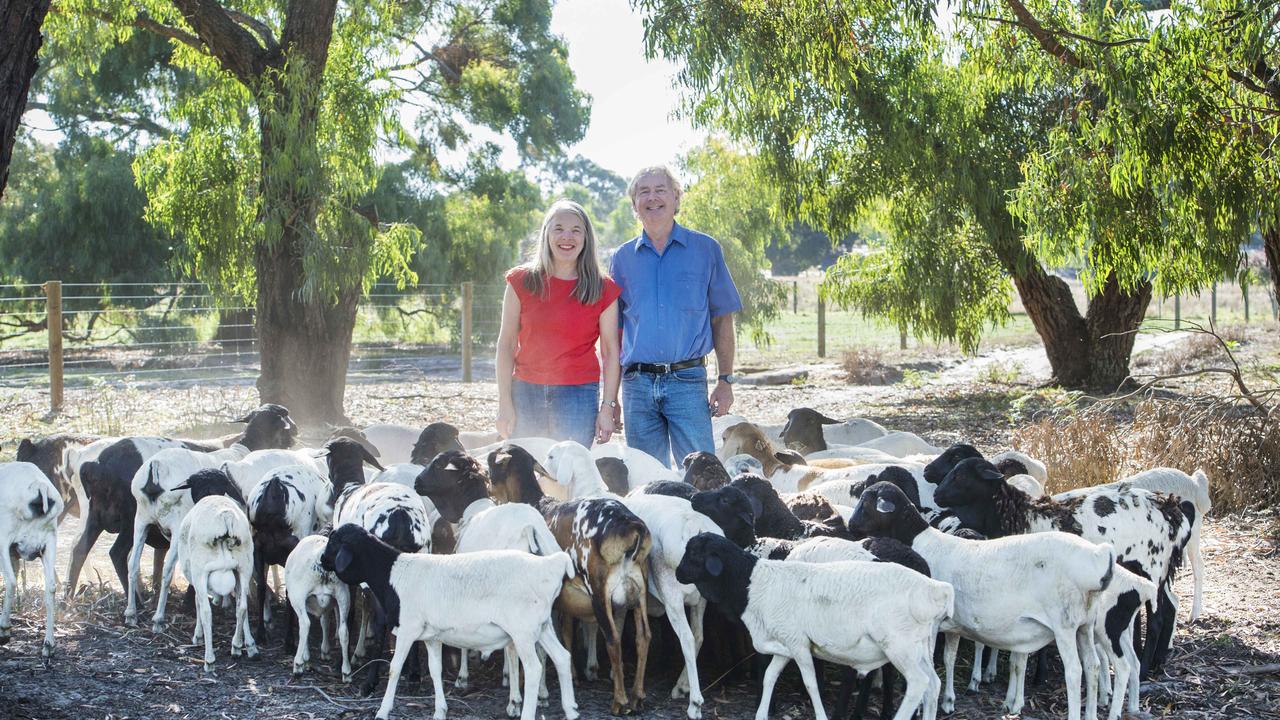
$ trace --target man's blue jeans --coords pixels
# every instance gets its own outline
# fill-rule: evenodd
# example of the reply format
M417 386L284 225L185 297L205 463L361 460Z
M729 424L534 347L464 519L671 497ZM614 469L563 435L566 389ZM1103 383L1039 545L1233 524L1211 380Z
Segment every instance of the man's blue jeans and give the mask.
M706 367L700 366L663 374L628 371L623 374L622 389L625 434L628 446L645 451L667 466L672 465L671 452L675 453L677 466L688 453L700 450L710 452L715 450L708 399Z
M596 419L599 406L599 384L595 382L577 385L545 385L524 382L513 378L512 398L517 420L513 437L546 437L558 440L574 440L590 448L595 435Z

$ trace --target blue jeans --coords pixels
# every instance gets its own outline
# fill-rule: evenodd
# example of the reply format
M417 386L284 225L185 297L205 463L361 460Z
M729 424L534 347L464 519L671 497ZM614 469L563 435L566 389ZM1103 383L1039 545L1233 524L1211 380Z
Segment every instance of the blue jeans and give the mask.
M590 448L595 435L596 420L599 407L599 382L576 385L545 385L529 383L513 378L512 397L516 418L514 436L519 438L530 437L546 437L558 440L574 440Z
M664 374L628 371L623 374L622 389L625 435L629 446L646 452L667 466L672 464L671 452L675 452L675 462L679 464L688 453L700 450L710 452L715 450L709 405L706 367L698 366Z

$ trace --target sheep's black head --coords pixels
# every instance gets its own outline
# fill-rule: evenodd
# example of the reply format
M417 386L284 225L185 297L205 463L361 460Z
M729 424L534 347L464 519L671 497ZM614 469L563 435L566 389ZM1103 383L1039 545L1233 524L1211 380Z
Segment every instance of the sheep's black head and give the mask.
M861 495L849 523L849 531L857 537L890 537L910 546L915 536L929 526L899 488L888 482L879 482L866 489Z
M869 487L879 482L888 482L899 488L907 497L915 508L920 509L919 488L915 478L906 468L894 465L886 468L876 475L869 476L865 486Z
M710 601L723 606L734 616L739 616L746 606L751 574L757 559L724 537L713 533L700 533L689 540L682 558L676 569L676 579L683 584L694 584L702 595Z
M202 498L218 495L227 496L239 503L242 507L246 505L244 498L238 485L221 469L203 469L193 474L182 483L172 488L173 491L190 490L193 503L198 503Z
M451 450L437 454L415 480L415 491L420 495L427 496L445 519L452 523L460 522L467 505L474 501L488 496L488 481L479 462L462 451Z
M487 458L491 483L492 495L497 502L531 502L542 495L536 476L540 475L554 481L554 479L540 463L524 448L512 443L507 443L490 452Z
M786 446L801 453L818 451L828 449L823 433L822 426L830 424L840 424L841 421L828 417L810 408L795 408L788 413L787 420L782 429L780 436Z
M1020 474L1030 474L1026 465L1021 461L1011 457L1007 457L999 461L996 465L997 468L1004 476L1007 479Z
M730 484L716 489L697 493L690 500L692 509L705 515L714 521L722 530L727 538L739 547L746 548L756 543L756 536L754 530L755 516L749 496Z
M293 445L299 430L284 406L272 403L266 403L233 422L246 423L245 431L239 442L251 450L270 449L287 449Z
M629 469L621 459L613 457L604 457L595 459L595 464L606 486L610 492L622 496L626 495L629 489Z
M749 473L745 473L738 476L731 482L730 486L738 489L744 493L750 502L754 516L758 519L768 510L782 504L776 490L769 481L759 475Z
M414 464L425 465L433 458L441 453L452 450L461 452L466 451L459 439L459 431L455 426L444 422L435 422L426 426L417 439L411 453L411 460Z
M357 562L357 558L366 559L367 551L372 548L382 548L384 553L394 558L396 551L364 528L351 522L333 530L330 534L320 560L321 566L325 571L335 573L344 583L353 584L363 582L369 568L367 562Z
M1001 471L989 462L980 458L968 458L957 463L945 477L934 494L935 501L943 507L962 506L985 501L993 498L1005 483L1005 476Z
M787 466L794 466L796 465L807 466L806 460L800 453L795 450L789 449L785 449L774 452L775 459Z
M936 458L926 465L924 475L926 481L935 485L941 483L946 474L960 461L971 458L983 458L982 454L972 445L961 443L953 445L943 452Z
M683 466L686 470L683 480L701 491L708 491L727 485L731 479L723 463L715 454L704 451L695 451L687 455L683 461Z
M332 478L336 468L361 468L359 472L363 474L363 464L367 463L380 471L385 469L365 446L356 440L346 437L337 437L326 442L321 455L327 457L326 461Z
M380 451L367 437L363 431L358 428L350 426L332 427L328 440L331 440L342 437L354 440L362 445L368 451L370 455L376 458L381 457Z

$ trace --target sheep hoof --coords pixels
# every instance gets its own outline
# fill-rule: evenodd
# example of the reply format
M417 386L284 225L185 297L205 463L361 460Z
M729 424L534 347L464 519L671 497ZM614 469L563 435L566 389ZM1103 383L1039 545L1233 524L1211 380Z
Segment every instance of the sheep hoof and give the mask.
M632 714L633 710L630 705L614 700L611 705L610 713L615 716L627 716Z
M233 658L237 658L241 657L242 653L242 648L237 646L233 645L231 649L231 655Z
M154 634L161 634L165 629L167 623L163 620L157 620L152 623L152 630Z
M209 676L216 677L215 667L213 662L204 662L204 673Z
M967 691L970 693L975 693L979 691L979 682L976 678L970 681L967 687Z
M515 718L519 716L521 708L514 700L508 703L506 709L506 713L509 718Z
M47 641L42 642L41 654L42 658L46 659L46 660L52 656L54 651L54 646L53 642Z
M677 684L672 689L669 697L673 700L682 699L688 697L688 688Z
M130 613L126 612L124 621L126 626L134 628L138 627L137 626L137 620L136 613Z
M292 673L295 678L301 677L305 670L305 663L294 663L292 669Z
M260 658L260 653L258 648L255 644L254 646L249 646L246 650L247 658L251 660L256 660Z
M633 713L640 713L646 708L645 697L636 697L631 704L631 709Z
M11 626L0 626L0 645L6 644L9 642L11 635Z
M566 720L576 720L580 717L575 705L574 708L565 710L565 716Z
M352 677L351 673L342 673L342 681L344 684L348 684L352 682Z
M466 691L469 687L469 677L463 676L458 676L455 680L454 687L459 690Z
M942 700L940 704L940 708L943 712L948 713L954 712L955 706L955 697L947 697Z
M691 720L700 720L702 717L702 712L701 705L699 704L690 703L690 704L687 710L687 717Z
M990 683L995 681L997 673L993 672L984 672L982 676L982 682L986 683Z

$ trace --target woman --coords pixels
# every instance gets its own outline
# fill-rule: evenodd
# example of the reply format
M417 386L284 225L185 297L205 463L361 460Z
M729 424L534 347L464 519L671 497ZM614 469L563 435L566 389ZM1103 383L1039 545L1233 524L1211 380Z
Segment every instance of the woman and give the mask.
M541 436L562 440L574 440L590 448L593 438L606 443L615 431L615 411L620 380L618 306L619 286L603 274L597 261L594 231L585 210L578 203L561 199L548 208L541 227L538 249L532 261L508 271L496 357L499 392L498 433L504 438ZM601 360L603 364L603 403L600 399ZM599 341L600 361L595 353Z

